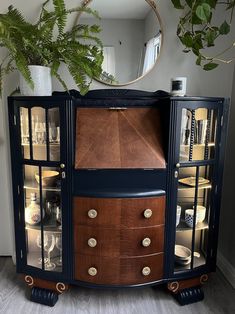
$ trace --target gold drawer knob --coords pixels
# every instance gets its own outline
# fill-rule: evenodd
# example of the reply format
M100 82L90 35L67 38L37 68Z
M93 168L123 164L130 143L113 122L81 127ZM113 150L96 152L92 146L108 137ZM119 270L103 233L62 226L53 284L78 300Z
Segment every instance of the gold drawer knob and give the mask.
M148 219L152 216L152 210L150 209L145 209L144 212L144 217Z
M151 239L149 238L144 238L142 241L142 246L145 247L149 247L151 243Z
M90 238L88 241L88 246L92 248L96 247L97 243L97 240L94 238Z
M146 276L150 275L151 271L150 267L147 266L142 269L142 273L145 277Z
M88 212L88 217L92 219L96 218L98 214L96 210L94 209L90 209Z
M90 267L88 270L88 274L91 276L96 276L97 274L97 269L94 267Z

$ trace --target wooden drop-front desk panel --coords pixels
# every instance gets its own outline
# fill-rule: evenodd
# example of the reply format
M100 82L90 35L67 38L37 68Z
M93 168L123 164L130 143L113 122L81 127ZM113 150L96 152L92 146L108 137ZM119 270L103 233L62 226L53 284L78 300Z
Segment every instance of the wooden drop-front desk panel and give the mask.
M76 142L75 169L94 168L98 169L125 168L151 168L160 169L166 167L163 149L160 110L156 108L129 108L126 110L113 110L101 108L81 108L77 110L76 127Z

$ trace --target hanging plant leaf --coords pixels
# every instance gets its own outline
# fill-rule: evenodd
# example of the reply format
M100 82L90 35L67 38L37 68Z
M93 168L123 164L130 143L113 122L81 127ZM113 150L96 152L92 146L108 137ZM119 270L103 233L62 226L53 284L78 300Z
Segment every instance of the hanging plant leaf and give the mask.
M221 35L227 35L230 31L230 26L226 21L226 19L222 24L219 29L219 31Z
M205 0L207 1L203 1L209 4L211 8L215 9L214 8L216 7L217 1L218 0Z
M217 63L213 63L212 62L205 64L203 67L203 68L205 71L209 71L214 69L218 67L218 64Z
M218 33L214 30L209 29L206 34L205 37L206 42L207 40L207 47L211 47L214 46L214 42L216 38L217 34Z
M181 3L181 1L179 0L171 0L173 4L176 9L183 9L184 7Z
M189 32L185 33L182 37L181 35L180 39L183 44L184 45L189 48L191 48L193 44L193 39Z
M201 55L199 55L196 61L196 65L201 66L201 62L202 60Z
M211 8L209 4L207 3L202 3L202 4L198 6L196 10L196 14L199 19L203 21L208 21L210 20L211 12Z
M187 3L190 8L192 8L193 4L194 1L192 0L185 0L186 4Z

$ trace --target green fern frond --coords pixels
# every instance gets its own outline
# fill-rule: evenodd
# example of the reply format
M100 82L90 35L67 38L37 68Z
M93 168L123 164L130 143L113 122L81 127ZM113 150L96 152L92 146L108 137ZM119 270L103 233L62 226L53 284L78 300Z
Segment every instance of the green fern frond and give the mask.
M67 15L64 0L53 0L54 7L55 9L55 13L57 17L57 22L58 32L59 30L58 38L61 38L64 29L67 21Z
M66 90L69 94L69 90L66 84L59 74L56 72L55 71L54 75L58 80L61 84L65 91Z
M15 56L15 62L18 69L21 73L31 88L32 89L34 89L34 82L32 80L30 71L28 67L27 61L24 55L23 55L19 50Z

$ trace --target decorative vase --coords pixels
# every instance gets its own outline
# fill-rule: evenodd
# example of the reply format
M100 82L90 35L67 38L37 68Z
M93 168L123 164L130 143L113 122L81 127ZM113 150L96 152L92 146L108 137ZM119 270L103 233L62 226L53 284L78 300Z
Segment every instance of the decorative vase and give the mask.
M25 208L25 222L31 225L35 225L41 222L41 213L40 206L41 205L37 204L37 197L36 193L31 193L31 201L28 207ZM43 214L43 218L45 217L45 213L44 208L42 212Z
M31 88L24 78L20 72L20 91L22 95L27 96L51 96L52 94L52 88L51 69L49 68L44 66L34 65L30 65L29 68L33 82L34 82L34 89L31 89Z

